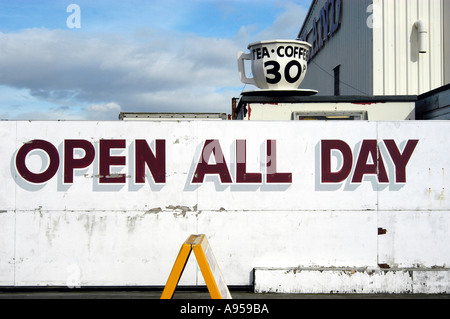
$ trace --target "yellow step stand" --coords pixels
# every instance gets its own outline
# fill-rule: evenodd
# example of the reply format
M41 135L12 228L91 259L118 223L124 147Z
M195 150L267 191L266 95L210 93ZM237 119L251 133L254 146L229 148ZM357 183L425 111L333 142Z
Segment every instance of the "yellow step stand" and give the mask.
M177 286L186 264L191 252L194 251L195 256L206 284L209 292L212 299L232 299L231 295L218 265L208 241L204 234L198 235L190 235L181 248L160 299L171 299Z

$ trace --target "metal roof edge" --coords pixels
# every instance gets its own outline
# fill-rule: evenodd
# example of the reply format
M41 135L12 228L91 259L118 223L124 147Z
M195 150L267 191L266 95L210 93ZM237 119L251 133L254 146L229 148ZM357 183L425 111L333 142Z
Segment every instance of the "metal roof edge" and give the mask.
M301 33L302 33L304 28L305 28L307 21L308 21L312 11L316 4L318 0L312 0L312 1L307 13L301 28L297 36L297 38L300 38Z
M403 95L381 96L352 96L354 95L346 96L292 96L269 96L260 95L256 96L241 96L241 97L237 106L236 111L239 112L242 106L251 103L372 103L395 102L416 102L418 99L417 95Z
M450 83L449 83L445 85L432 90L419 95L418 98L419 100L422 99L426 98L431 96L448 90L449 92L450 90Z

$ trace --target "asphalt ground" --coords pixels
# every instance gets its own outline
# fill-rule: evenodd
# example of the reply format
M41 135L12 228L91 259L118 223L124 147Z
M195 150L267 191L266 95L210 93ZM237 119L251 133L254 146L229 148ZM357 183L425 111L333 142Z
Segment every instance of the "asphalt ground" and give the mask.
M162 289L64 289L51 288L23 289L9 288L3 289L0 288L0 299L160 299ZM450 294L332 294L266 294L254 293L249 290L229 290L234 300L284 300L307 299L450 299ZM175 291L172 299L177 300L202 300L211 299L207 289L197 289L195 290L183 290Z
M66 317L113 318L136 318L144 316L159 317L170 319L191 318L274 318L278 319L303 317L312 315L322 317L350 317L386 314L390 317L414 317L420 314L433 315L438 316L448 310L448 294L432 295L404 294L256 294L248 290L230 290L233 300L211 300L208 290L185 290L175 291L172 300L159 300L162 290L148 289L127 289L123 290L99 289L37 289L29 290L19 289L0 289L0 303L3 313L14 316L33 317L43 315L46 319ZM377 305L370 305L374 300Z

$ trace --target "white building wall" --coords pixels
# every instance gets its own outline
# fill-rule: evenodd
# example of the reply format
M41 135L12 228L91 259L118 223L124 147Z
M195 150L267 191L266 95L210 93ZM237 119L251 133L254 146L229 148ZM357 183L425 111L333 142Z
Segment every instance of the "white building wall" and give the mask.
M450 197L444 193L450 188L448 174L450 162L446 152L450 146L449 122L413 121L384 122L358 121L348 122L284 121L260 122L256 121L136 122L7 122L0 122L0 186L0 286L161 286L165 284L182 243L192 234L205 233L228 285L251 285L253 268L264 267L303 267L314 270L312 279L318 282L324 274L319 269L332 269L339 279L341 272L335 268L346 268L346 272L352 274L359 269L378 270L380 264L403 270L390 272L389 279L379 284L383 291L393 288L393 281L409 274L408 267L426 271L440 269L447 272L450 263L449 228ZM44 140L56 146L60 158L58 170L47 182L37 184L27 181L16 168L17 152L34 139ZM164 139L166 144L166 183L154 184L148 172L145 184L134 183L135 139L146 139L152 148L154 139ZM236 184L237 140L246 139L246 172L266 172L266 140L276 140L276 171L292 173L292 183L283 184ZM208 175L199 186L191 182L206 139L218 139L234 182L224 184L214 175ZM118 184L99 184L99 144L102 139L126 140L126 148L110 150L111 157L126 157L126 163L114 168L113 172L126 174L126 182ZM64 146L67 139L83 139L94 145L96 157L87 168L73 170L74 183L63 183L65 157ZM324 183L320 180L322 163L321 143L327 140L341 140L347 144L353 155L344 159L337 150L329 154L333 172L337 172L343 161L354 163L347 179L336 183ZM390 182L378 183L374 174L367 174L360 182L352 180L358 165L373 163L373 156L361 155L363 147L370 140L376 140ZM406 182L397 181L396 167L384 140L393 140L403 155L410 141L419 140L405 167ZM25 164L36 174L45 171L49 161L44 152L37 150L29 153ZM202 277L192 255L179 285L203 285ZM362 281L350 283L347 287L333 285L334 281L323 281L322 290L358 291ZM435 283L444 285L438 292L450 291L450 283L435 279ZM269 275L270 285L282 283ZM77 150L72 158L80 158L85 155Z
M443 13L443 0L373 0L373 14L376 22L373 29L373 85L373 95L414 95L421 94L444 85L443 64L444 59L443 50ZM427 53L419 53L418 46L418 31L414 24L419 20L423 21L427 28Z
M444 0L342 0L341 28L330 38L319 52L308 64L308 73L300 88L317 89L320 95L334 95L334 76L333 69L340 64L340 95L418 95L442 86L450 81L450 62L445 63L450 51L450 45L447 40L450 27L449 17L450 5ZM300 37L311 43L313 42L312 34L306 35L312 28L314 18L319 19L321 9L327 1L318 0L313 2L310 12L301 31ZM418 30L413 25L421 19L427 27L427 53L419 53L418 42Z
M415 102L383 102L363 103L339 102L317 103L279 103L275 105L262 103L250 103L244 107L248 108L246 111L242 110L239 115L239 119L246 120L254 120L259 121L263 120L284 121L288 121L293 119L293 113L298 112L327 112L329 116L334 113L345 112L366 112L367 120L372 121L381 121L392 120L396 121L405 120L415 120Z

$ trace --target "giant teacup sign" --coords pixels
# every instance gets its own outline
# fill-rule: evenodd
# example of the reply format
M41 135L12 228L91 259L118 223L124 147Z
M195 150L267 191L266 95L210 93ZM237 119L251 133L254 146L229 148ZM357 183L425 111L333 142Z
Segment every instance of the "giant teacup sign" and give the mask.
M151 177L156 184L166 184L166 139L152 140L153 150L146 139L135 139L128 147L126 139L99 139L97 151L92 142L84 139L64 139L61 153L51 141L36 139L26 143L17 150L14 160L14 167L21 179L33 184L43 184L51 180L62 169L63 184L69 185L75 183L74 174L76 170L85 169L97 163L98 179L99 184L124 184L131 177L136 184L145 184L147 168L150 172ZM324 139L319 142L320 158L316 163L319 167L321 184L341 183L349 179L352 184L362 183L365 176L377 176L379 183L407 183L406 173L408 163L413 155L419 140L411 139L402 142L402 150L394 139L384 139L380 141L373 139L363 139L360 144L359 153L355 154L353 146L341 139ZM217 177L221 184L289 184L295 183L292 172L287 171L279 172L277 166L277 159L289 157L289 154L277 154L277 140L266 140L262 171L249 172L247 168L247 141L243 139L235 140L233 145L235 158L225 159L222 143L217 139L204 140L200 157L194 160L195 166L194 172L187 182L191 184L203 185L206 176L213 175ZM34 152L40 152L48 161L38 169L26 159ZM112 172L111 167L123 167L131 162L134 166L134 177L118 172ZM127 147L133 150L130 154L131 158L120 155L111 155L112 150L126 150ZM336 156L340 165L333 167L332 162ZM387 167L396 171L388 176ZM81 151L82 156L75 156L75 151ZM387 152L380 152L380 146Z
M307 58L309 49L311 45L305 42L294 40L270 40L252 43L247 46L251 53L238 52L238 67L240 78L243 83L254 85L261 89L278 90L296 90L304 79L307 68ZM250 60L253 77L247 77L245 69L245 60Z

